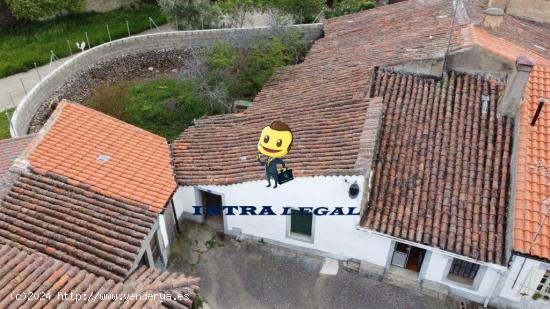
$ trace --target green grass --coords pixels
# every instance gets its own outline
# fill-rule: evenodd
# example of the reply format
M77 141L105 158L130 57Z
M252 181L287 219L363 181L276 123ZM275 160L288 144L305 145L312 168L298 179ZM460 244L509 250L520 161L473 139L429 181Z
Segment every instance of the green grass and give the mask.
M120 83L112 85L104 84L94 89L93 96L87 103L90 107L163 137L170 141L177 137L193 120L207 114L208 110L207 103L199 94L193 82L187 81L179 81L171 79L163 79L141 84Z
M14 107L9 109L1 112L0 117L0 139L7 139L11 138L10 130L10 126L8 118L6 116L6 112L10 119L13 114L14 110Z
M132 36L150 28L148 17L152 18L158 26L167 22L159 7L155 5L144 5L136 8L125 8L103 13L83 13L60 17L51 20L30 23L23 26L0 28L0 78L16 73L33 69L35 61L39 66L50 62L50 53L52 49L58 58L70 55L68 40L73 53L77 53L76 42L86 41L85 32L87 32L92 47L109 41L106 25L109 25L112 40L127 36L126 20L128 22Z

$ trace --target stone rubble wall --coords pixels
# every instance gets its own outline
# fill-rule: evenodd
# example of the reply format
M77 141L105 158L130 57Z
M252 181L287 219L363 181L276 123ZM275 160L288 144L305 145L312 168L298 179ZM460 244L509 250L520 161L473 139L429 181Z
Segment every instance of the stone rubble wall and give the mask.
M132 54L123 55L97 62L93 66L69 79L66 79L63 84L48 97L40 106L32 118L29 126L28 133L35 133L40 130L49 117L52 111L46 102L58 102L63 99L84 104L88 104L89 99L94 96L94 90L105 84L112 85L126 82L130 84L134 82L140 83L163 78L175 78L180 70L188 61L192 59L192 49L183 50L169 49L160 49L158 50L148 51Z

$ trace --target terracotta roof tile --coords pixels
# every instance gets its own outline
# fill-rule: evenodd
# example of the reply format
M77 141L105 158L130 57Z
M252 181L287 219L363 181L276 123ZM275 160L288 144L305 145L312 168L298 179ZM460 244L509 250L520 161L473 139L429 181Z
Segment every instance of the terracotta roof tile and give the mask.
M294 135L293 147L284 160L292 168L296 176L364 174L366 166L355 164L362 155L360 139L370 103L367 94L373 68L377 65L385 65L424 59L441 58L447 49L452 10L452 5L447 1L431 1L428 5L422 1L406 1L400 3L325 21L324 37L314 43L303 63L282 69L267 83L256 97L251 107L241 113L208 117L198 120L195 125L190 127L173 143L172 148L177 181L182 185L207 184L231 184L265 178L255 159L257 140L262 128L278 119L290 125ZM456 34L455 38L458 42L462 36Z
M492 263L504 264L505 219L513 120L496 114L497 98L503 95L504 82L476 75L450 73L442 81L389 71L379 70L373 95L384 97L384 118L382 122L382 134L378 142L368 207L363 215L361 226L377 231ZM482 96L484 92L490 95L486 113L482 112Z
M199 278L190 277L177 273L162 271L152 268L140 267L124 282L117 283L112 280L101 277L42 254L30 252L6 245L0 245L0 308L6 308L31 307L35 308L74 307L105 308L109 307L148 308L192 308L199 288ZM158 293L170 294L173 299L162 302L159 294L154 301L139 300L139 294ZM42 297L16 300L11 293L23 293L29 293L33 292ZM72 298L58 297L64 293L74 293ZM78 294L83 298L78 302L73 298Z
M28 160L33 167L70 177L75 180L85 182L103 194L135 200L149 207L156 212L161 212L176 186L170 162L168 146L165 139L81 105L62 101L44 127L36 144L28 156ZM103 162L98 158L102 155L108 156L108 160ZM166 190L158 191L159 187Z
M47 254L93 273L119 282L128 276L131 269L137 265L142 242L151 231L156 219L156 213L145 209L142 204L128 200L110 198L81 186L73 181L69 181L67 177L56 175L49 172L45 175L34 172L22 172L12 185L9 191L4 197L0 207L0 242Z
M479 45L486 49L511 61L515 62L518 56L527 56L532 59L538 64L550 65L550 54L546 55L542 55L535 47L512 41L508 36L506 37L499 36L494 33L491 33L479 26L469 25L464 31L468 32L471 37L472 41L471 43ZM550 36L548 36L548 37L550 41Z
M30 134L30 135L2 140L0 140L0 150L1 154L0 159L0 175L4 175L8 170L11 166L16 158L22 153L35 136L35 134Z
M546 59L550 59L550 23L542 23L528 20L516 17L510 15L506 15L502 23L493 33L497 36L506 40L516 45L526 49Z
M540 65L535 65L527 85L520 111L519 141L517 162L514 229L514 240L513 247L515 251L545 259L550 261L550 66ZM548 99L534 127L530 124L541 98ZM535 242L535 235L542 224L541 232Z
M550 179L550 158L550 110L547 103L534 127L530 125L540 98L550 99L550 43L550 25L527 21L507 16L504 23L497 31L492 33L479 28L471 28L475 43L509 60L514 61L520 56L528 56L534 61L535 65L530 75L524 94L524 98L520 108L518 150L516 167L513 238L513 250L519 252L545 259L550 261L550 218L543 220L546 210L550 208ZM543 225L541 232L535 242L535 236L541 224Z
M503 16L503 20L496 29L491 29L490 33L497 37L501 38L509 44L513 44L536 53L546 59L550 59L550 23L546 23L538 22L507 14ZM465 7L471 24L481 24L484 18L488 0L469 0L462 3ZM506 53L508 51L504 50L502 52Z

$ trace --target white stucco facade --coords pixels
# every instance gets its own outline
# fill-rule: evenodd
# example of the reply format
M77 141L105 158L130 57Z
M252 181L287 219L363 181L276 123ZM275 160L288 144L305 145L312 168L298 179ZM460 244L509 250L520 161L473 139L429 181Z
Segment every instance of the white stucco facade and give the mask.
M298 240L288 235L289 216L256 216L224 215L224 233L232 235L262 240L339 259L354 259L367 262L387 271L391 268L391 259L396 241L406 243L426 250L426 256L416 279L419 285L427 281L435 282L447 287L450 293L481 303L488 301L495 292L501 273L507 271L505 267L492 264L481 264L473 285L465 285L447 279L453 258L460 258L475 261L449 252L403 240L359 227L360 216L313 216L312 240ZM201 222L202 216L193 214L193 206L201 205L201 191L221 195L223 206L272 206L273 211L278 214L282 212L284 207L355 207L360 210L362 192L355 198L349 197L349 186L356 182L360 189L364 187L364 176L320 176L318 177L298 177L290 183L282 185L276 189L266 187L266 181L254 181L232 185L180 186L173 197L177 216Z
M166 224L165 219L163 214L160 214L159 217L159 230L161 234L163 242L163 249L168 246L169 246L169 239Z
M531 308L535 309L550 308L550 302L540 299L536 300L532 298L545 273L550 270L550 263L546 263L538 260L516 255L513 257L508 271L504 273L499 283L497 291L493 303L496 305L514 308Z
M361 189L363 186L364 176L342 176L326 177L319 177L298 177L288 184L284 184L275 189L266 187L266 181L257 181L225 186L188 186L179 188L174 196L177 217L183 215L190 219L198 221L203 220L198 216L192 216L193 206L200 205L200 190L222 195L223 206L239 206L252 205L257 207L264 206L272 206L273 211L278 214L282 213L284 207L327 207L331 210L335 207L356 207L359 212L362 191L356 198L351 198L348 193L350 185L356 182ZM293 247L299 247L339 259L353 258L363 260L369 260L373 263L385 265L386 255L380 253L389 251L391 241L360 231L357 227L361 216L314 216L311 241L298 240L288 235L288 224L289 216L278 215L272 216L235 216L224 216L224 230L226 234L249 236ZM356 244L366 244L360 247Z
M461 257L452 255L440 250L429 250L420 275L420 280L428 280L446 285L449 289L449 293L480 303L486 303L494 292L499 279L499 274L505 271L505 268L497 265L487 264L481 264L472 285L463 284L453 281L448 278L449 271L454 257L461 258Z

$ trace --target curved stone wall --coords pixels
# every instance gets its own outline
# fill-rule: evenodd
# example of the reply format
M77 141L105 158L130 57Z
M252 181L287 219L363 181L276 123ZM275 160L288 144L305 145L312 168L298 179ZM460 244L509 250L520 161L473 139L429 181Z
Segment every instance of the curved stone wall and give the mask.
M55 90L51 95L40 103L38 109L33 116L29 124L28 133L35 133L39 131L50 116L52 111L49 107L48 102L58 102L63 99L84 104L89 104L91 99L98 91L107 85L111 85L125 83L128 87L135 82L139 83L166 78L175 78L180 74L181 69L192 59L193 47L185 50L173 49L160 49L149 51L140 52L113 57L95 63L84 71L78 73L73 77L65 79L62 85Z
M220 40L228 41L232 43L243 42L252 37L271 37L274 33L271 27L257 27L255 28L243 28L166 32L134 36L117 40L94 47L77 55L53 71L34 87L28 93L18 105L11 119L11 135L15 137L27 134L31 120L42 104L56 92L64 83L92 67L96 63L119 57L150 51L166 49L176 49L181 50L185 49L207 47ZM313 41L322 35L323 24L294 25L286 27L287 30L293 30L301 32L308 41Z

